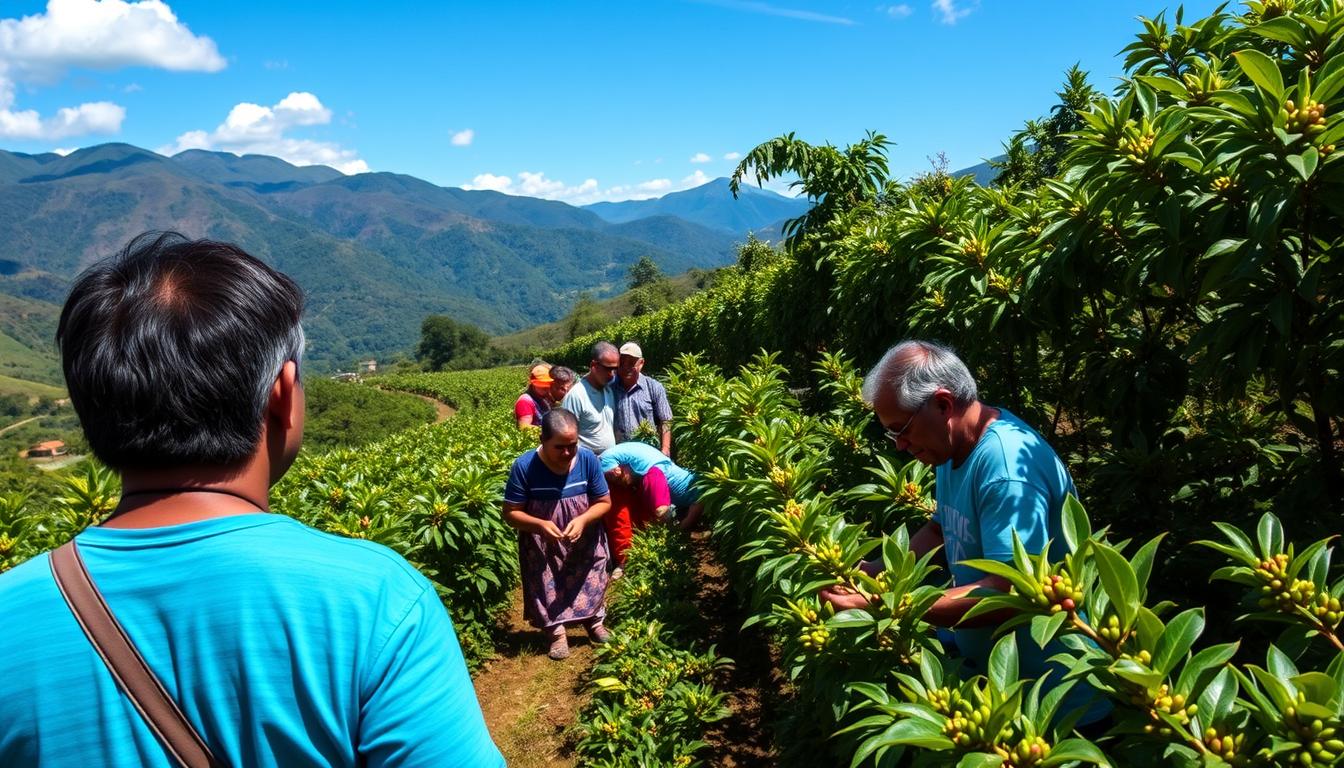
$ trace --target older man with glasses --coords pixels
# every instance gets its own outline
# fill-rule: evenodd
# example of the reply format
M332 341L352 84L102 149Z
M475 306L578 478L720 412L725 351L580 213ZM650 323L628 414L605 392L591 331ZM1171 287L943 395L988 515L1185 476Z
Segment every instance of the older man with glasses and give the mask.
M945 635L976 671L986 672L995 628L1006 617L986 614L963 624L962 617L979 600L971 594L977 590L1010 591L1009 581L962 564L969 559L987 559L1012 563L1014 531L1029 554L1039 554L1049 543L1052 560L1066 555L1061 526L1062 509L1067 497L1077 493L1067 468L1041 435L1007 409L980 402L976 382L963 362L947 347L924 341L905 341L891 348L866 377L862 393L895 446L936 470L936 513L911 539L911 547L919 556L942 546L952 577L952 586L923 617L936 626L953 630ZM1064 649L1056 642L1041 650L1024 625L1017 639L1023 678L1039 678L1049 667L1048 658ZM839 609L867 607L864 597L839 588L823 590L821 596ZM1088 704L1094 692L1083 684L1070 692L1065 710ZM1099 718L1107 710L1103 703L1094 705L1084 723ZM881 566L875 562L862 564L865 570L876 575ZM1061 679L1063 673L1056 667L1047 686Z
M613 381L619 366L619 354L617 348L609 342L601 341L592 345L589 372L564 396L562 407L574 414L579 421L579 444L599 455L615 444L614 425L617 395Z

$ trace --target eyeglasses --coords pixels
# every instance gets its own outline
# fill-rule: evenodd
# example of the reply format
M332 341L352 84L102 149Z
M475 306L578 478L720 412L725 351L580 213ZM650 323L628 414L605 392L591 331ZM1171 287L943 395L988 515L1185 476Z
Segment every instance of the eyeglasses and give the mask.
M605 369L609 372L613 372L619 369L619 365L604 365L595 361L594 363L597 367Z
M925 400L912 414L905 424L900 430L894 431L888 428L884 432L884 436L899 447L899 441L911 425L915 417L929 401Z

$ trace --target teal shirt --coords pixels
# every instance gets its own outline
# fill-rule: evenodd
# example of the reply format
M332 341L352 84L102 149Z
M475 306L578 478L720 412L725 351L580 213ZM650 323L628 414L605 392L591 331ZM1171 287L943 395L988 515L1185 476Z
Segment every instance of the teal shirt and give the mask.
M636 441L621 442L601 455L601 466L604 473L620 465L629 466L634 473L642 477L653 467L659 468L665 476L673 502L679 506L691 504L698 500L699 493L694 486L696 478L694 474L676 464L658 449L645 443Z
M501 766L505 763L488 735L451 622L432 585L401 557L381 545L324 534L283 515L255 513L152 529L89 528L76 538L90 574L133 643L219 759L234 766ZM0 636L0 677L6 684L0 700L0 766L171 766L165 752L116 684L58 593L44 554L0 576L0 601L6 621Z
M962 563L969 559L987 559L1012 563L1014 531L1028 553L1034 556L1043 551L1049 540L1051 561L1058 562L1068 553L1061 529L1062 509L1068 495L1078 494L1066 467L1041 435L1008 410L1000 408L1000 417L989 425L962 465L954 467L950 461L936 468L936 521L942 528L945 552L955 585L960 586L986 577L984 573ZM984 673L994 642L994 627L956 628L952 634L960 654ZM1020 675L1035 679L1047 670L1047 658L1065 650L1057 641L1041 649L1024 625L1017 633ZM1063 711L1084 703L1094 694L1086 685L1080 685L1070 692ZM1097 719L1110 708L1104 704L1092 708L1084 723ZM1057 682L1064 671L1056 668L1050 677Z

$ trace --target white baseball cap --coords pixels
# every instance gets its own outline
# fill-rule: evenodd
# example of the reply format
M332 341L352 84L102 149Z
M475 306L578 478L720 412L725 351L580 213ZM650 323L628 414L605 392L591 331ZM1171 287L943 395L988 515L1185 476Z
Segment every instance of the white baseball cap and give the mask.
M641 346L634 342L627 342L619 348L619 354L622 356L629 356L637 358L643 358Z

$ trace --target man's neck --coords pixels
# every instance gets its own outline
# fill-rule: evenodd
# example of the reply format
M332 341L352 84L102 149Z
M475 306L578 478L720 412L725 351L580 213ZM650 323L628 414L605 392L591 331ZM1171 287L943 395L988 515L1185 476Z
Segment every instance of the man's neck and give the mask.
M967 406L954 426L954 449L952 459L953 467L959 467L964 463L991 423L1000 418L1000 410L977 400Z
M169 470L131 471L124 472L122 498L113 514L102 526L109 528L151 528L183 524L212 518L269 511L269 467L255 459L236 467L195 467Z

